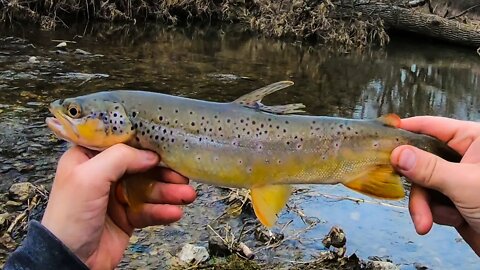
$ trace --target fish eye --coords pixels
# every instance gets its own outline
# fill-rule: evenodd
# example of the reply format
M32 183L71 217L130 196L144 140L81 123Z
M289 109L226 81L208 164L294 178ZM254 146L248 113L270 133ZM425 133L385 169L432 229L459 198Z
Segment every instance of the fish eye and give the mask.
M80 117L81 113L81 111L80 106L79 106L76 104L70 104L68 107L67 111L70 117L75 118L76 118Z

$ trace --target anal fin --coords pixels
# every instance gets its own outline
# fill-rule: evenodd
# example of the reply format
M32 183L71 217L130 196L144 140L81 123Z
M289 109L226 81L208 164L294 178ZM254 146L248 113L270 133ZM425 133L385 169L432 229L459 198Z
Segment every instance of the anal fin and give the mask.
M402 199L405 195L404 189L399 175L394 170L391 165L377 165L369 170L342 183L347 187L363 194L374 197L384 199Z
M265 185L267 186L255 187L251 189L251 195L253 207L256 215L260 222L267 227L272 227L275 223L277 219L277 214L282 210L291 194L293 188L289 185Z

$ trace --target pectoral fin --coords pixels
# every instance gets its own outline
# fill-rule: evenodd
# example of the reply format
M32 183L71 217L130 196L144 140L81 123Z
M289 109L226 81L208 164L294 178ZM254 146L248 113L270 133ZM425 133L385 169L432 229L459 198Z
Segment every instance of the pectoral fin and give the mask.
M305 112L299 109L305 108L305 105L301 104L302 103L291 104L272 106L268 106L261 103L262 99L266 96L275 92L281 90L294 84L293 82L289 81L281 81L266 86L256 90L252 92L242 96L234 101L233 102L241 105L246 107L262 111L277 114L287 114Z
M399 199L403 198L405 194L403 186L399 175L394 172L393 168L389 165L378 165L348 180L343 183L347 187L364 194L374 197L385 199Z
M117 183L115 190L116 195L118 200L123 203L127 205L135 211L139 211L141 209L142 205L148 202L148 199L153 190L154 185L157 181L158 176L151 172L146 172L146 173L127 175L123 176Z
M268 227L272 227L275 223L277 219L277 214L282 210L291 194L292 190L291 186L287 185L268 185L266 186L256 187L251 189L251 195L253 207L256 215L262 224Z

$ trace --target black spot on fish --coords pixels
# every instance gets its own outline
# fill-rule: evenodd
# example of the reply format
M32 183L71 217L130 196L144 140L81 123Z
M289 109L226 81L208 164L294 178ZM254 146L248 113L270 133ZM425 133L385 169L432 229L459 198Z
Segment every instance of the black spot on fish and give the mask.
M357 131L355 131L355 134L358 135L360 133Z
M123 125L124 124L123 121L120 121L120 125Z
M160 139L162 141L166 140L164 139L166 138L162 136Z
M130 130L134 130L135 129L134 126L131 126Z
M200 136L198 140L200 143L202 140L202 138Z
M238 133L237 138L240 138L242 136L239 134Z
M289 124L289 121L285 121L285 124Z
M312 121L312 124L316 124L316 121Z
M142 135L145 135L145 131L142 131Z
M351 130L351 128L349 127L347 127L347 130Z
M162 107L158 107L158 110L162 110Z
M244 120L242 119L239 120L241 121L239 122L244 123Z
M114 117L118 117L116 116L119 114L115 113L113 115Z
M222 129L222 127L220 127L219 126L218 131L221 131Z
M178 113L178 109L175 109L175 113Z
M119 109L119 106L115 106L114 109L117 110Z
M137 112L133 111L135 112L132 112L132 117L134 117L134 119L137 115Z
M174 143L175 141L174 137L173 139L172 137L171 142Z
M141 127L143 127L143 122L140 122L139 125Z
M193 115L193 112L191 111L188 113L191 115Z
M214 115L214 118L217 119L219 117L216 115Z
M138 136L135 138L138 143L140 141Z
M283 129L283 132L286 133L288 131L285 129Z
M155 137L155 140L158 140L159 138L159 136L157 134Z
M195 122L191 122L191 126L195 126Z
M135 130L136 129L138 128L138 124L136 122L134 125Z
M342 128L343 128L343 124L340 124L339 127Z
M159 121L163 121L163 116L160 116L158 117Z
M231 119L227 119L227 123L230 123L231 121Z
M270 122L272 119L270 118L266 119Z
M117 131L117 127L115 125L113 128L114 131Z

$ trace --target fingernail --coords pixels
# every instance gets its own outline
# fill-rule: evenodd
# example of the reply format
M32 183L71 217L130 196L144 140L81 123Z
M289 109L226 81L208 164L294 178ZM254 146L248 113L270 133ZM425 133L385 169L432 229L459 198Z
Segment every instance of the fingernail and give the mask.
M404 149L400 154L400 156L398 160L398 164L397 166L402 170L407 171L412 170L415 165L416 161L416 157L415 152L409 149Z

